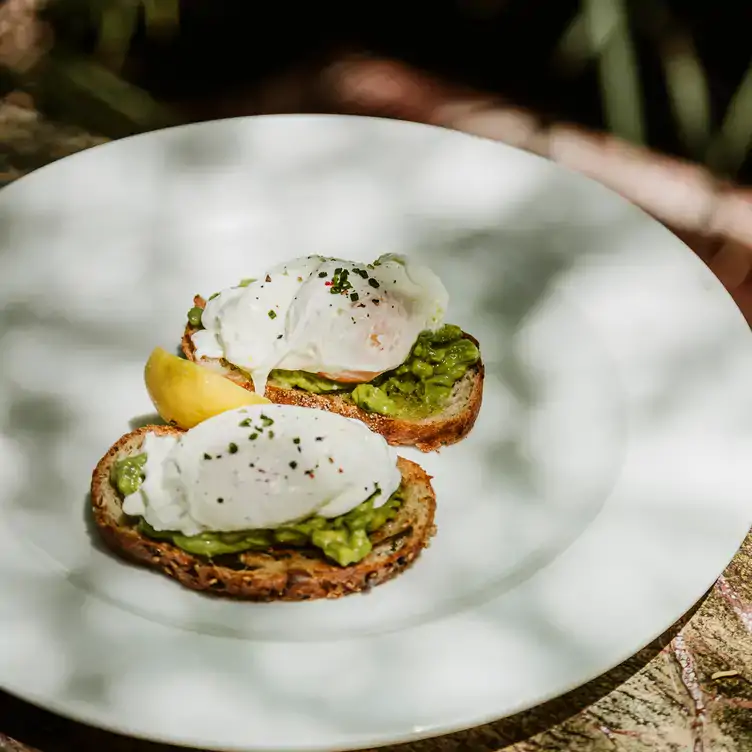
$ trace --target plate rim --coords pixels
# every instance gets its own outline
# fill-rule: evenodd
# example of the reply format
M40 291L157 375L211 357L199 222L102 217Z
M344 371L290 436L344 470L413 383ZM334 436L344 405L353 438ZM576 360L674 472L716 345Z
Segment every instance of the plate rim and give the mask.
M604 669L588 675L586 679L577 679L564 689L554 688L550 693L499 714L482 713L459 724L455 722L433 725L429 728L413 731L400 736L388 732L383 735L370 734L359 741L347 742L347 746L336 746L322 741L295 747L310 752L331 752L335 749L348 750L412 742L467 730L520 712L548 701L585 684L619 665L659 637L679 621L712 587L722 569L709 576L701 592L690 600L676 618L656 631L647 639L642 637L633 645L626 649ZM527 158L548 162L544 157L484 137L424 124L382 118L351 115L312 115L283 114L273 115L247 116L187 124L136 135L92 147L58 161L67 163L100 148L108 148L137 139L153 138L161 133L187 129L207 129L218 123L233 121L242 125L256 121L283 118L301 121L322 120L341 121L344 117L354 121L380 121L386 130L407 128L428 129L450 134L452 138L472 139L494 145L499 148L525 154ZM92 724L112 732L152 741L183 746L207 746L205 740L193 741L169 734L145 733L128 725L112 724L97 712L80 713L72 709L70 703L38 697L33 693L11 685L3 678L0 683L4 691L34 705L85 724ZM728 319L735 311L739 321L746 323L730 294L696 255L688 249L687 258L691 256L699 274L701 269L707 280L713 281L718 302L722 292L727 296ZM616 196L615 192L594 180L565 166L551 163L553 171L562 171ZM261 747L244 742L241 746L224 746L210 748L238 752L252 750L289 750L289 744ZM663 229L675 247L687 246L664 226L641 209L632 205L637 211L644 215L644 219ZM724 568L735 556L747 536L752 520L752 509L748 515L749 521L731 556L724 563ZM36 173L44 174L45 168L54 169L58 162L53 162L14 182L26 186ZM12 183L0 193L0 204L16 193ZM202 640L229 639L196 634L195 639ZM102 607L119 611L118 607L101 602ZM752 355L752 336L746 346ZM129 613L129 618L149 620ZM68 582L65 586L76 587Z

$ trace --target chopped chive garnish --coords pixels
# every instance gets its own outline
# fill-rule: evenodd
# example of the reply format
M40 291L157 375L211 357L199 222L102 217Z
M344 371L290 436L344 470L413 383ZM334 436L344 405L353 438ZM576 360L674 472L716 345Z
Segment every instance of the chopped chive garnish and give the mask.
M268 313L269 318L272 319L272 320L276 318L277 316L276 312L273 310L269 310Z
M297 468L297 464L299 464L295 461L291 461L289 464L290 468L294 470L295 469Z
M230 443L228 447L229 453L233 454L237 453L238 449L238 445L234 443Z
M376 289L378 289L380 286L379 282L375 279L371 277L368 281L368 284L372 287Z

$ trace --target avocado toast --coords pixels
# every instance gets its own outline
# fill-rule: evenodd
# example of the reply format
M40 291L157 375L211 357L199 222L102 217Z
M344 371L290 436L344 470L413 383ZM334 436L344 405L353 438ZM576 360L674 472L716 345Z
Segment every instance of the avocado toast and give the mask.
M371 588L397 575L415 560L434 534L435 497L429 477L418 465L402 458L396 460L399 486L375 517L367 501L347 514L320 522L326 531L323 536L361 538L367 534L367 554L354 563L343 565L323 553L330 549L313 546L306 536L316 524L306 521L273 531L253 531L254 535L245 534L189 537L154 531L144 520L124 513L124 488L134 493L144 480L141 458L147 437L173 437L179 440L186 432L170 426L146 426L125 435L113 445L97 465L92 476L91 496L94 519L104 541L114 551L130 560L161 571L191 589L241 599L260 601L293 601L337 597ZM239 539L255 541L248 548ZM194 553L185 549L204 550L209 553ZM334 547L334 556L343 549Z
M373 382L373 389L365 390L369 385L344 384L312 374L297 372L272 372L263 394L274 403L296 405L334 412L363 422L373 431L382 435L392 445L413 446L426 453L461 441L473 428L482 404L484 367L479 355L469 364L461 364L454 372L462 374L451 383L448 394L436 410L394 415L378 411L389 396L383 387L401 389L401 384L410 380L421 383L412 372L403 375L397 371L385 374ZM201 330L200 313L206 307L206 300L197 295L180 345L186 358L222 374L247 390L254 391L253 381L249 374L223 359L199 357L192 336ZM441 357L441 345L453 345L459 350L467 343L478 349L478 341L457 327L443 327L438 334L439 342L427 335L416 346L424 343ZM414 347L405 366L422 362ZM446 337L450 342L442 343L440 337Z

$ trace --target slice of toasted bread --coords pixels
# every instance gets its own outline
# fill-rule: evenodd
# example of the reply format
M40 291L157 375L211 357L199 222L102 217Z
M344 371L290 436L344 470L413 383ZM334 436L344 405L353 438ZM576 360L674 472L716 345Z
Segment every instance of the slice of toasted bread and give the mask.
M460 441L471 431L478 416L482 403L484 372L483 363L479 362L456 383L446 407L438 414L422 419L394 418L363 410L349 399L337 394L315 394L299 389L290 389L268 384L264 395L274 403L295 405L326 410L359 420L367 425L371 430L384 436L389 444L400 446L413 446L426 453ZM243 372L216 359L197 358L192 336L197 330L189 324L185 329L181 345L186 358L218 372L249 391L254 391L254 385ZM200 296L195 296L194 305L203 309L207 302ZM478 347L478 341L468 334L463 335Z
M372 535L373 550L357 564L345 567L331 563L316 549L275 548L265 552L251 551L209 559L188 553L167 541L148 538L137 530L137 520L123 514L121 497L111 482L112 467L116 461L138 453L147 433L152 432L162 435L183 433L180 429L167 426L146 426L125 435L111 447L95 468L92 479L91 496L94 519L103 539L111 549L128 559L159 570L191 589L247 600L262 601L333 598L368 589L393 577L408 567L428 544L434 533L435 496L429 477L420 466L402 458L397 459L406 495L397 516Z

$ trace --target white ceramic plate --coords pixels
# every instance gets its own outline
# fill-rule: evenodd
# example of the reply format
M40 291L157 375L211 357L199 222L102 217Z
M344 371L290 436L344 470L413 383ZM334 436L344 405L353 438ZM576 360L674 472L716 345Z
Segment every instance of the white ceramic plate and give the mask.
M752 335L725 290L681 242L633 206L594 183L521 151L450 131L386 120L322 116L285 116L229 120L158 132L96 148L40 170L0 194L0 685L8 691L65 715L128 734L205 748L233 750L327 750L371 746L449 732L529 707L585 682L630 656L669 626L704 593L741 543L752 519ZM487 368L484 407L470 438L433 456L405 451L434 475L439 507L435 542L410 572L371 593L331 602L255 605L227 602L185 591L163 576L123 564L98 546L85 514L90 471L112 442L152 410L142 382L143 363L155 344L175 348L194 292L211 293L284 258L315 253L367 261L388 250L419 256L444 278L451 295L449 319L480 338Z

